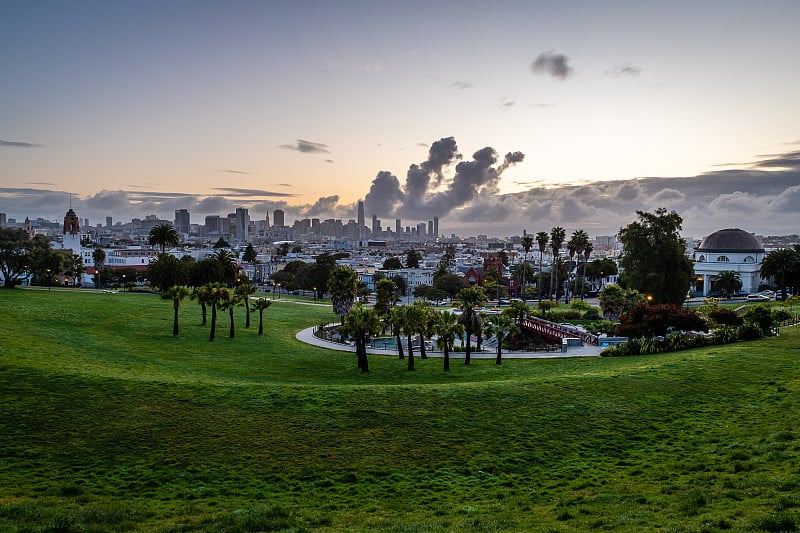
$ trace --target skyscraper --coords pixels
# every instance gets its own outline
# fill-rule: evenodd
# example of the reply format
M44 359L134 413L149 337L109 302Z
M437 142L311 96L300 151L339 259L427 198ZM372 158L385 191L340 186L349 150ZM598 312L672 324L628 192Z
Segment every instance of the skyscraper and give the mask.
M273 221L274 227L281 228L285 225L284 215L284 211L280 209L275 209L273 213Z
M372 230L373 238L377 238L380 235L381 231L380 221L377 217L377 216L373 214L372 217Z
M396 219L395 222L395 233L399 236L402 232L401 219Z
M365 224L365 216L364 205L363 201L358 201L357 216L357 222L359 226L363 227Z
M433 218L433 237L434 239L438 239L439 235L438 221L439 223L438 216Z
M247 242L249 238L249 228L250 220L248 208L236 208L235 216L236 222L235 221L236 235L236 240L240 242Z
M174 227L179 234L184 234L188 235L190 227L190 214L187 209L180 209L175 211Z
M107 216L106 219L106 228L109 229L111 228L113 224L113 220L111 216Z
M434 235L433 231L434 231L433 221L428 220L427 233L427 235L430 237Z

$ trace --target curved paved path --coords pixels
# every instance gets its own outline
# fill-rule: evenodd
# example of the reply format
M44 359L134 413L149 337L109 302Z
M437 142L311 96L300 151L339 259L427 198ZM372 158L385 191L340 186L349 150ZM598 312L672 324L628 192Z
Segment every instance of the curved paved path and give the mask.
M570 347L568 352L509 352L503 351L502 355L503 359L540 359L574 357L589 357L598 356L603 348L596 346L582 346L580 347ZM299 331L296 335L297 340L316 346L340 351L355 352L355 346L338 343L317 338L313 335L314 327ZM368 354L397 356L397 351L393 349L368 348ZM496 352L472 352L471 358L478 359L496 359ZM429 358L442 358L444 352L428 350L427 354ZM463 359L465 355L463 352L454 352L450 354L451 359ZM418 349L415 352L418 357Z

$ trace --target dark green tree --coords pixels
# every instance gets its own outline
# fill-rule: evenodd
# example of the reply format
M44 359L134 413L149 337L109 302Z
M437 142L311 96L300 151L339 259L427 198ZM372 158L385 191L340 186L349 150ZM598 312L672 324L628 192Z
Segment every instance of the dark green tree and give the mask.
M468 287L461 290L458 294L459 306L462 312L460 319L465 331L466 342L465 345L465 360L464 364L469 365L471 357L471 344L470 339L471 335L480 331L482 326L482 319L480 315L480 307L487 301L487 297L480 287Z
M269 308L272 304L272 300L267 299L262 297L255 300L254 303L254 308L259 311L259 322L258 335L263 335L263 311Z
M179 313L180 303L192 293L189 287L181 285L174 285L167 290L161 293L161 298L164 300L168 300L172 301L174 310L173 331L173 337L178 337L179 333Z
M787 283L795 274L800 266L800 254L796 249L786 248L773 251L767 254L763 260L761 266L760 271L762 278L771 278L777 283L781 296L781 300L786 300L786 289Z
M731 294L741 289L742 285L740 274L738 272L730 270L724 270L715 275L714 287L725 297L730 297Z
M549 240L549 236L547 232L541 231L536 234L535 239L538 245L540 252L539 275L538 298L539 302L541 303L543 295L543 255L547 247Z
M171 287L185 285L189 280L187 264L179 260L171 254L160 253L157 258L151 261L147 268L147 278L151 286L159 290L159 292L164 293Z
M418 251L412 248L406 251L406 268L414 269L419 268L419 263L422 258L422 254Z
M243 255L242 260L249 263L256 263L257 253L252 245L248 243L248 244Z
M102 284L101 275L106 258L106 253L103 249L98 246L95 246L92 255L93 260L96 272L96 284L98 288L102 288Z
M358 280L356 272L351 268L344 266L339 266L332 270L327 281L327 291L330 295L334 313L340 317L343 324L345 317L354 304L358 285Z
M401 260L397 257L388 257L383 263L382 268L384 270L395 270L402 269L403 267Z
M391 309L399 300L397 293L397 288L394 282L388 279L382 279L375 285L376 299L374 309L378 316L382 318L389 314Z
M680 305L684 300L691 284L694 280L693 264L686 254L686 241L678 234L682 228L682 219L675 211L669 212L664 208L659 208L653 213L637 211L639 219L622 228L619 233L619 238L623 246L623 252L620 261L621 270L620 281L623 286L637 290L648 297L648 301L657 304L671 304Z
M5 288L12 288L21 283L28 273L28 258L27 256L30 244L30 239L28 235L24 230L4 227L0 227L0 274L2 274Z
M176 246L180 243L180 238L175 228L171 224L165 223L163 224L158 224L152 227L148 236L148 243L152 246L159 246L161 254L164 254L167 246Z
M363 372L368 372L368 362L366 345L372 336L378 334L381 328L379 319L376 313L371 309L366 308L358 304L350 310L344 320L342 331L353 338L355 342L358 368Z

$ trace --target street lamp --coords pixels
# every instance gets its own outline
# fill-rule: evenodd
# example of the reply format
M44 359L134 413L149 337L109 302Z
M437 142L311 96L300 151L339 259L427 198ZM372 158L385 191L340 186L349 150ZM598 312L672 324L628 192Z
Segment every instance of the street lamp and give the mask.
M126 284L126 274L122 274L122 277L123 293L125 292Z
M51 270L52 269L48 268L46 270L48 286L48 291L52 290L51 289Z
M316 294L317 289L315 285L313 288L314 294L313 292L314 296L314 300L316 303L317 297L317 292Z
M652 303L653 297L652 295L648 294L646 297L647 303L650 304Z

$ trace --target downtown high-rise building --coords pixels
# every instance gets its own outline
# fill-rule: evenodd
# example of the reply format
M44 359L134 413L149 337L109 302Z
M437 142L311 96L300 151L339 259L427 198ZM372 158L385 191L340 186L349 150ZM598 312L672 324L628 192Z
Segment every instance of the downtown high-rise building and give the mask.
M437 215L433 220L433 235L432 235L434 239L438 239L439 237L439 220Z
M395 222L395 233L399 236L402 232L402 230L401 219L396 219Z
M113 225L113 219L111 216L107 216L106 219L106 223L105 225L107 229L110 229Z
M240 207L235 210L235 222L236 240L239 242L247 242L249 239L249 229L250 219L248 209Z
M365 219L364 202L362 201L358 201L357 214L357 222L359 226L363 227L365 224Z
M179 209L175 211L174 226L177 232L180 234L188 235L190 228L190 212L186 209Z
M273 225L277 228L281 228L285 226L284 211L280 209L275 209L273 213Z
M381 233L380 219L378 219L377 215L372 214L372 230L373 238L377 238Z

